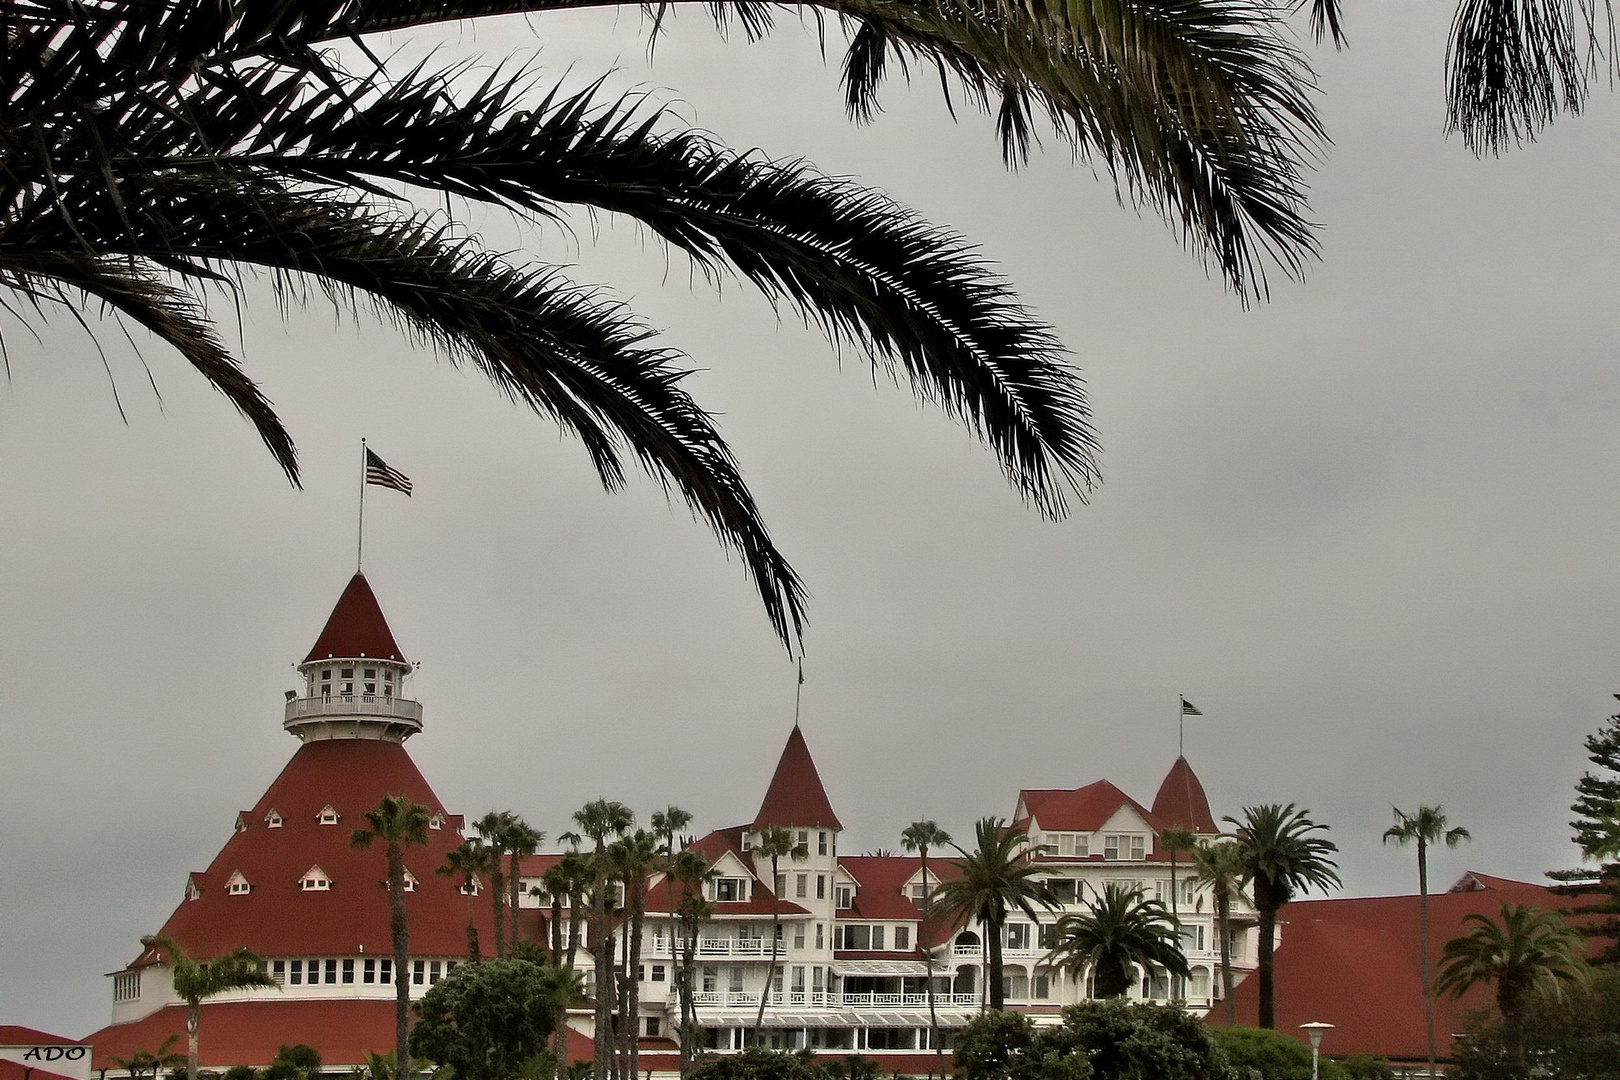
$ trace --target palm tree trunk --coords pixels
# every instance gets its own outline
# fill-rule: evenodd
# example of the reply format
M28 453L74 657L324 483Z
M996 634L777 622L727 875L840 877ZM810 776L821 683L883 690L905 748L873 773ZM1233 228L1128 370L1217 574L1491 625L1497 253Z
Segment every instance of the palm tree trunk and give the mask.
M773 853L771 860L772 916L771 961L766 980L761 993L754 1031L754 1044L759 1045L764 1013L775 977L778 959L779 933L779 874L778 857Z
M1223 995L1227 1025L1235 1027L1235 1004L1233 1000L1234 983L1231 959L1230 896L1223 892L1217 892L1215 899L1220 942L1220 961Z
M480 946L474 912L474 895L469 883L467 890L467 925L466 929L469 961L478 962L481 958Z
M930 1080L936 1075L944 1077L943 1055L937 1018L931 950L927 946L925 938L928 927L927 909L930 905L930 894L928 888L928 850L925 844L918 847L921 859L922 880L924 895L924 913L919 925L919 945L924 955L927 985L927 998L930 1016L930 1036L935 1052L935 1064L930 1072Z
M404 896L405 874L402 851L399 843L390 843L387 848L388 888L390 899L390 929L394 958L396 1051L397 1079L406 1080L410 1077L408 1040L409 1032L409 982L408 961L409 945L407 916Z
M644 918L644 879L637 882L633 892L629 944L628 975L628 1002L626 1008L628 1019L628 1080L636 1080L639 1074L639 980Z
M696 1037L695 1006L692 1001L692 984L700 926L688 927L689 935L682 947L680 983L678 989L681 1018L680 1062L681 1076L685 1076L690 1068L694 1048L693 1041Z
M562 900L560 896L554 894L551 899L550 914L550 943L551 961L554 966L561 966L563 957L562 914Z
M504 875L501 869L501 851L497 847L492 853L491 861L493 924L495 943L495 958L499 959L505 955L504 938L504 906L505 902Z
M987 973L988 991L991 1011L1003 1011L1005 1003L1005 989L1003 983L1003 953L1001 934L1005 916L994 920L987 935L990 969Z
M1259 998L1258 1015L1259 1027L1266 1029L1275 1029L1274 947L1275 909L1266 906L1259 908L1258 945L1258 988Z
M1417 850L1420 885L1420 975L1422 982L1428 1057L1428 1076L1433 1080L1436 1074L1436 1045L1433 1009L1433 994L1429 976L1429 929L1426 854L1426 839L1420 834L1417 838Z
M519 854L514 850L510 855L510 870L508 882L511 916L509 955L514 955L519 938L519 916L521 879L520 875Z
M611 1023L610 1002L612 995L613 970L610 960L606 910L607 879L605 862L606 856L599 841L594 857L595 867L592 907L592 947L594 963L595 984L593 1080L608 1080L611 1066Z
M198 1076L200 1013L200 1001L187 1003L187 1030L188 1042L187 1065L187 1080L197 1080Z

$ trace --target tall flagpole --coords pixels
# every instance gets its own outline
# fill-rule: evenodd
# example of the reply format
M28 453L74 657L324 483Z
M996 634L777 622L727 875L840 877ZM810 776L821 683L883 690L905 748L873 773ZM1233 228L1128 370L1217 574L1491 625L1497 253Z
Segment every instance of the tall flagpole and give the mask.
M800 708L802 693L802 687L804 683L803 664L801 657L798 661L798 669L795 696L795 717L794 728L798 730L800 719Z
M357 574L361 573L363 564L364 499L366 481L366 440L362 436L361 445L362 452L360 476L361 480L359 498L359 521L357 533Z
M1178 758L1184 757L1184 729L1186 712L1184 703L1185 701L1184 696L1178 695Z

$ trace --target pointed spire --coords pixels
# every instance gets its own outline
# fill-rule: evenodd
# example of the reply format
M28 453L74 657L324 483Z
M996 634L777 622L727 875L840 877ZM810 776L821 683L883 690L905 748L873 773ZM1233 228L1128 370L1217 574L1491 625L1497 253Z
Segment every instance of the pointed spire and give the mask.
M407 663L393 636L376 598L364 575L357 572L342 593L317 641L303 663L307 664L328 659L373 659Z
M1207 798L1201 783L1184 756L1178 758L1159 788L1152 806L1152 812L1160 827L1175 825L1188 829L1197 834L1211 834L1220 832L1214 822Z
M830 804L801 731L796 725L791 732L757 816L750 828L756 830L772 825L799 827L825 827L840 831L842 827Z

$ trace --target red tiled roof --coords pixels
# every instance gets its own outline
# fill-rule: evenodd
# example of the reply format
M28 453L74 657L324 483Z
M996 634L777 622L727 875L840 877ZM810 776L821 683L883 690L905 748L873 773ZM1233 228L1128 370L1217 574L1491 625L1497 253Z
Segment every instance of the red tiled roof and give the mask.
M360 951L390 956L389 906L384 884L384 853L378 845L362 851L350 847L350 835L386 794L402 795L442 815L445 810L400 743L375 740L327 740L303 744L245 819L248 827L233 834L207 869L192 876L203 892L197 900L182 900L161 930L196 956L211 956L243 945L267 956L352 955ZM435 874L449 850L461 842L460 817L447 815L442 829L428 831L428 844L405 848L405 863L419 884L406 898L413 955L458 956L465 951L468 898L459 892L461 879ZM491 903L487 883L472 905L481 940L492 941ZM333 881L330 891L302 891L299 879L313 865L319 865ZM238 870L252 886L247 895L227 895L226 882ZM317 816L328 803L341 815L337 825L319 825ZM283 824L271 829L264 820L274 808Z
M1102 828L1121 806L1129 805L1151 824L1155 820L1150 812L1106 779L1072 790L1037 789L1020 791L1020 800L1030 816L1042 830L1094 832Z
M918 871L921 861L919 857L897 856L840 856L837 863L855 878L858 885L852 908L847 914L840 912L840 918L919 920L921 915L913 901L902 892L907 881ZM936 881L949 862L931 855L929 862L930 880Z
M1198 778L1184 757L1178 757L1156 794L1152 807L1152 815L1158 819L1157 827L1180 826L1198 834L1211 834L1219 832L1212 816L1206 794Z
M6 1059L0 1059L0 1080L77 1080L63 1074L52 1072L46 1069ZM0 1045L12 1045L1 1041Z
M346 586L314 646L306 657L304 663L331 658L370 658L406 662L392 634L376 598L365 577L358 572Z
M1278 1030L1295 1032L1301 1023L1321 1020L1335 1025L1324 1040L1323 1051L1334 1056L1363 1052L1399 1061L1423 1061L1427 1054L1419 964L1419 896L1402 896L1294 901L1280 911L1281 936L1275 955L1276 1020ZM1497 919L1503 902L1564 909L1577 902L1540 885L1471 875L1490 886L1470 891L1430 894L1430 973L1433 978L1445 942L1466 932L1465 916L1476 912ZM1479 984L1461 998L1437 997L1434 1003L1437 1050L1441 1059L1450 1058L1452 1033L1463 1030L1463 1014L1491 1005L1491 991ZM1234 988L1234 1003L1239 1024L1255 1025L1258 1014L1258 980L1251 975ZM1205 1019L1211 1023L1224 1022L1224 1007L1218 1005Z
M789 737L758 813L751 828L757 830L766 826L823 827L840 830L842 826L831 806L800 729L796 725Z
M48 1033L25 1026L0 1024L0 1045L75 1045L77 1040Z

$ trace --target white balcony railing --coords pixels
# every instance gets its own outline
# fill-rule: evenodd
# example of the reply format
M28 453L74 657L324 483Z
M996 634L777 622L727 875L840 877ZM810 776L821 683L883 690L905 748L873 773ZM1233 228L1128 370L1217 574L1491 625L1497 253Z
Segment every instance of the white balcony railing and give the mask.
M846 1009L857 1008L906 1009L925 1009L929 1006L927 993L849 993L826 991L807 991L793 990L781 995L773 993L768 1007ZM694 1005L699 1008L758 1007L759 997L758 993L708 991L692 994ZM941 994L934 995L935 1007L977 1007L979 1000L978 994Z
M285 723L290 723L324 717L373 716L397 719L421 726L422 708L420 702L408 698L371 694L349 694L289 699L285 707Z
M701 959L736 957L769 958L771 953L769 941L764 938L699 938L696 956ZM643 958L671 958L671 939L661 936L644 943L642 953ZM684 956L686 940L677 940L675 958ZM789 951L787 943L783 942L777 950L779 958L786 957Z

